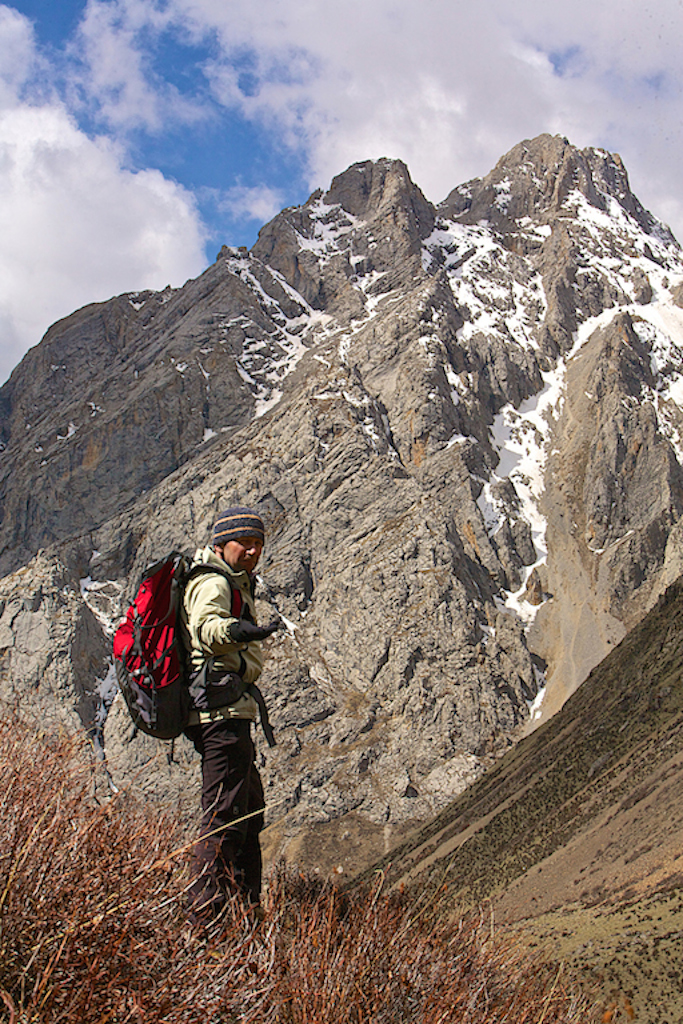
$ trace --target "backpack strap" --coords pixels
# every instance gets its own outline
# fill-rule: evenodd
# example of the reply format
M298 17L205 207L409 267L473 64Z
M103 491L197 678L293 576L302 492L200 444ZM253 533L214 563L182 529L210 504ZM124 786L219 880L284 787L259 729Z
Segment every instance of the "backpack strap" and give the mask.
M190 580L198 576L212 573L218 575L227 580L231 590L231 612L234 617L240 619L243 607L242 596L238 588L234 586L230 574L216 566L212 566L200 563L191 567L184 576L182 582L183 590Z
M254 699L259 707L259 711L261 726L269 746L272 748L276 745L276 741L272 727L270 723L266 703L261 691L256 684L250 684L246 690Z

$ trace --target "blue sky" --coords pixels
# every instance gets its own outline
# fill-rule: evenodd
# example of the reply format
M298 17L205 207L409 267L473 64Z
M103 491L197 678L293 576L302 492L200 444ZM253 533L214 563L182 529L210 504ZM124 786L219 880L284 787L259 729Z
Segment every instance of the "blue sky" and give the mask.
M282 207L299 203L355 160L386 156L403 158L428 198L437 202L464 179L485 174L515 143L545 131L562 134L579 146L597 145L622 154L638 197L683 239L681 1L567 0L561 6L538 0L382 0L140 0L21 0L0 6L0 381L53 322L82 305L124 291L178 285L205 269L223 243L252 245L260 227Z

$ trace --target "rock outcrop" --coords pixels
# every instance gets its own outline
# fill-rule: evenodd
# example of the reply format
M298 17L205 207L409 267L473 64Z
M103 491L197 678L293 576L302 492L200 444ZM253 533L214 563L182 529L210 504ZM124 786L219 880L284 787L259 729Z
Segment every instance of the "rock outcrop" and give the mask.
M218 509L234 501L257 505L269 526L259 597L264 618L274 604L289 622L287 634L268 642L267 692L281 743L262 757L269 804L268 847L319 865L353 870L440 808L511 744L535 713L555 710L626 630L646 613L683 564L680 417L683 329L683 256L673 237L633 196L620 158L545 136L516 146L485 179L459 187L438 207L430 205L399 160L355 164L301 207L285 210L263 228L251 252L224 247L206 273L178 290L122 296L83 310L53 326L0 391L1 571L0 686L32 696L31 681L49 670L37 661L25 674L17 659L25 620L8 611L18 573L34 595L45 573L74 598L72 633L93 631L92 664L69 658L67 642L49 663L65 682L58 699L80 710L87 729L104 717L109 697L103 678L106 641L96 615L112 623L117 595L128 597L142 567L165 551L204 543ZM170 766L147 746L125 743L127 724L115 701L104 731L109 770L118 787L133 783L190 804L193 759L186 748Z

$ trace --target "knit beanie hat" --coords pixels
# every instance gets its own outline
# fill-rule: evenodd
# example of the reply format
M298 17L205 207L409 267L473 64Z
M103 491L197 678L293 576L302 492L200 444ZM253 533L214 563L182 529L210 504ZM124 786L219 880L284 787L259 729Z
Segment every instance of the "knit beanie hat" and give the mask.
M219 515L214 525L213 532L213 544L221 546L230 541L246 537L258 537L263 544L265 536L265 530L262 518L255 510L245 507L238 506L227 509Z

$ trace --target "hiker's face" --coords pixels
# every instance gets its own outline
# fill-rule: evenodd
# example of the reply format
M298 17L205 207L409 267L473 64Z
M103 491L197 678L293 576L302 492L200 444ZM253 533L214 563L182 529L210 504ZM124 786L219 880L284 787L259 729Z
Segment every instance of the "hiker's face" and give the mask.
M251 574L257 566L263 547L263 542L257 537L246 537L229 541L221 548L216 548L217 552L230 567L237 571L246 571Z

